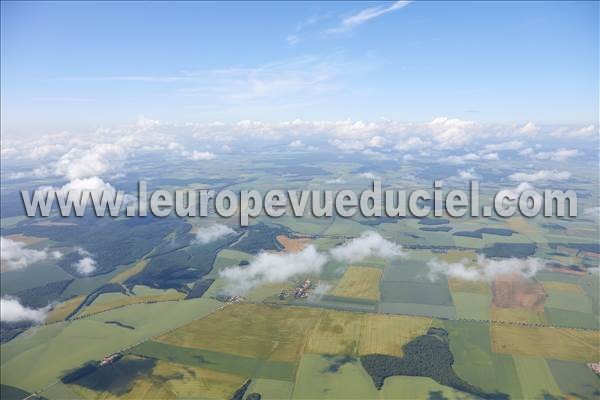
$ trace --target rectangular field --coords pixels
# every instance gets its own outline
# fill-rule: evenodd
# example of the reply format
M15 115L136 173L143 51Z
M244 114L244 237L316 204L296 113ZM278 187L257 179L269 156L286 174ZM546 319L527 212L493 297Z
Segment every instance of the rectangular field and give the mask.
M600 347L600 336L597 331L582 330L565 328L522 326L498 323L492 323L491 332L492 348L495 353L547 358L585 362L597 362L598 354Z
M378 301L380 296L379 289L379 284L382 274L382 270L377 268L359 267L349 266L340 281L331 293L334 296L358 298Z

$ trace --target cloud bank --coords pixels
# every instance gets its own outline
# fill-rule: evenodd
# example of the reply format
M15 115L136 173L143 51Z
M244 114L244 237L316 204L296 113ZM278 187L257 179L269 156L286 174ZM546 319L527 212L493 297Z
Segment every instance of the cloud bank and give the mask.
M207 244L218 240L222 238L236 233L236 231L229 227L223 224L215 224L208 227L203 228L199 228L196 233L196 241L201 244Z
M276 283L285 282L295 276L303 274L317 274L321 272L322 268L328 261L333 260L345 262L358 262L372 256L376 256L384 258L390 258L405 255L400 246L385 239L376 232L369 231L364 233L359 237L352 240L325 253L317 252L315 245L309 245L299 252L293 253L273 253L265 252L259 253L247 266L235 266L224 269L219 275L229 283L224 291L233 294L244 294L253 288L266 283ZM324 286L319 291L329 289Z
M37 309L30 308L22 305L17 298L9 296L3 296L0 300L0 321L5 322L14 322L31 321L37 323L41 323L46 319L47 315L51 308L51 305Z
M544 261L533 257L525 259L513 258L498 260L488 259L484 256L479 256L474 264L466 259L459 262L451 263L437 259L433 259L427 263L429 269L428 274L428 278L433 281L444 275L448 277L471 281L493 281L497 276L517 274L527 278L531 278L539 271L545 269L546 265Z
M314 245L309 245L299 252L295 253L271 253L263 252L257 255L249 265L245 266L230 267L221 272L220 276L226 279L230 284L229 290L235 294L245 293L251 289L262 284L267 283L284 282L295 275L302 274L315 274L319 273L328 260L327 256L318 252Z
M72 265L76 270L79 274L86 276L92 274L96 270L97 266L96 260L92 256L89 252L82 248L77 248L76 250L81 257L78 261L72 264Z
M371 231L363 232L360 237L353 239L342 245L334 248L330 250L330 255L336 260L351 263L358 262L373 256L384 258L390 258L394 257L405 256L405 254L400 246L384 238L378 233Z
M0 258L2 266L2 271L12 271L25 268L35 263L48 259L58 259L62 257L62 253L58 251L39 250L33 249L27 249L25 244L5 237L0 237Z

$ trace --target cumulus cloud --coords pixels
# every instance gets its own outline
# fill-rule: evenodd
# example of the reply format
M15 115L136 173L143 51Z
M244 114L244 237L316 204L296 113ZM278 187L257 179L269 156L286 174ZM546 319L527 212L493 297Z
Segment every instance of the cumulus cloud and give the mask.
M490 153L482 155L481 158L484 160L492 161L495 160L499 160L500 158L498 153L496 152L492 152L494 153Z
M542 260L530 257L526 259L512 258L498 260L488 259L484 256L478 256L475 263L465 259L459 262L451 263L437 259L430 260L427 264L429 269L428 276L430 280L437 280L439 276L443 275L448 277L471 281L491 281L499 276L517 274L527 278L531 278L539 271L545 269L546 263Z
M511 140L513 141L509 141L501 143L489 144L484 146L484 150L487 151L492 152L512 150L517 150L521 148L525 145L524 142L517 140Z
M265 283L271 283L284 282L294 276L301 274L318 274L326 263L328 259L326 255L319 253L316 249L314 245L309 245L299 252L291 253L276 253L260 252L247 266L236 266L227 268L220 272L220 276L228 281L229 285L225 290L231 293L240 294L245 293L255 287Z
M554 161L561 162L573 157L577 156L579 152L577 149L571 149L561 148L551 152L541 152L534 155L534 158L541 160L550 160Z
M476 173L475 172L474 168L471 168L467 170L463 170L459 171L458 178L462 180L476 180L481 179L481 176Z
M371 171L367 171L369 172L366 172L359 174L359 177L366 179L373 180L377 180L382 179Z
M384 137L380 136L374 136L368 140L367 145L370 147L380 148L384 147L387 142L387 141Z
M347 263L358 262L372 256L387 258L406 256L400 246L385 239L378 233L370 231L364 233L359 237L351 240L340 246L336 247L325 253L319 253L314 245L309 245L299 252L289 253L282 253L260 252L247 266L234 266L227 268L220 272L220 276L229 282L225 291L232 294L244 294L253 288L266 283L275 283L284 282L297 275L306 274L318 274L330 259ZM323 286L320 290L324 291L328 290L327 286Z
M525 173L521 172L512 174L509 177L510 180L517 181L533 181L531 182L540 181L561 181L569 179L571 175L568 171L546 170L541 170L534 173Z
M525 135L535 135L539 132L539 128L532 122L529 122L524 125L518 129L518 133Z
M300 140L295 140L289 143L291 144L287 145L291 148L301 148L305 146L305 144Z
M115 188L110 184L98 177L89 177L91 178L75 179L67 183L61 187L42 186L39 189L45 192L52 189L60 196L66 197L68 192L73 191L80 197L84 190L88 190L91 192L95 192L99 193L106 192L114 196L116 192Z
M429 146L430 142L419 137L415 136L406 139L396 144L394 148L398 151L404 151L414 149L420 149Z
M191 154L187 155L190 160L212 160L216 158L215 154L211 152L202 152L194 150Z
M554 137L564 138L579 139L591 137L597 137L597 128L592 124L575 129L568 127L562 127L554 131L551 135Z
M196 240L198 243L205 244L213 242L218 240L222 238L236 233L236 231L229 227L223 224L215 224L208 227L199 228L196 233Z
M508 189L512 192L513 196L517 197L521 195L524 191L529 190L533 190L534 188L530 183L526 182L520 182L519 185L514 188L510 189Z
M5 322L16 322L31 321L37 323L41 323L46 319L47 315L51 308L51 305L37 309L27 307L21 304L18 298L7 296L3 296L0 300L0 321Z
M352 239L344 244L334 248L330 252L331 256L336 260L352 263L361 261L367 258L374 256L385 258L399 257L406 256L402 250L401 246L382 237L379 233L372 231L366 231L357 238Z
M339 177L338 178L332 179L327 180L326 183L329 184L343 184L347 182L343 179Z
M117 144L103 143L94 146L88 149L74 148L65 154L56 162L55 171L57 175L62 175L70 180L86 178L103 175L112 170L114 166L114 160L125 155L125 150Z
M480 160L481 157L477 154L473 153L466 153L468 154L460 155L452 155L445 158L441 160L443 162L456 165L464 164L471 161L476 161Z
M10 239L6 237L0 237L0 256L2 267L2 271L11 271L25 268L35 263L48 259L58 259L62 257L62 253L58 251L39 250L26 248L24 243Z
M76 269L79 274L87 276L93 273L97 269L97 265L96 261L89 252L82 248L77 248L76 250L78 254L82 257L76 262L71 265Z
M331 139L328 143L340 150L345 151L359 151L365 149L365 144L358 140L349 140Z
M441 148L449 148L460 147L470 142L470 141L477 131L478 124L473 121L456 119L444 117L438 117L427 124L427 128L431 131L434 140L438 143Z

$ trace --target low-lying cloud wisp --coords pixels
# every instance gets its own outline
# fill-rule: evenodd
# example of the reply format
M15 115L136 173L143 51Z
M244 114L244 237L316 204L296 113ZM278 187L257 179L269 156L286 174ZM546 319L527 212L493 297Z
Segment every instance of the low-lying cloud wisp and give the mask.
M437 259L430 260L427 265L429 268L428 276L431 281L437 280L439 276L444 275L448 277L461 279L471 281L491 281L499 276L506 275L517 274L527 278L531 278L539 271L545 269L546 263L541 259L532 257L524 259L516 258L511 258L499 260L488 259L484 256L479 255L475 263L465 259L459 262L451 263Z
M10 239L6 237L0 237L0 258L2 266L2 271L12 271L25 268L33 264L50 258L54 259L58 259L62 257L62 253L58 251L53 251L32 249L28 249L24 243Z
M51 305L37 309L27 307L21 304L18 298L7 296L3 296L0 300L0 321L5 322L16 322L31 321L37 323L43 322L46 318L48 313L52 307Z
M247 266L235 266L227 268L220 272L220 276L228 282L225 291L231 294L244 294L253 288L266 283L277 283L284 282L295 276L302 274L316 274L320 273L324 265L331 260L349 263L361 261L372 256L384 258L389 258L406 255L400 246L384 238L376 232L369 231L363 233L360 237L352 239L347 242L324 253L318 252L314 245L309 245L299 252L293 253L278 253L260 252ZM318 289L326 291L330 288L323 286Z
M226 225L222 224L216 224L203 228L199 228L196 232L196 241L201 244L207 244L218 240L222 238L236 233L236 231Z

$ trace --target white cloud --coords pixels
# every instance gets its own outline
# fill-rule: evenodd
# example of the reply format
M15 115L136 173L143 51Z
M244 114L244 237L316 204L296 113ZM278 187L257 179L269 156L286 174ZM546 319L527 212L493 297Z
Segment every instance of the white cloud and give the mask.
M97 267L97 263L89 252L82 248L77 248L76 250L81 257L78 261L72 264L78 273L85 276L89 275L95 271Z
M305 144L300 140L295 140L289 143L291 144L287 145L291 148L301 148L305 146Z
M222 238L236 233L236 231L229 227L223 224L215 224L208 227L199 228L196 232L196 239L199 243L204 244L210 243L218 240Z
M416 136L412 136L398 143L394 148L398 151L404 151L412 149L420 149L429 146L430 142L422 139L422 138Z
M575 149L560 148L560 149L550 152L541 152L534 155L534 158L541 160L550 160L560 162L565 161L570 158L577 156L579 152Z
M491 152L511 150L517 150L521 148L525 145L524 142L517 140L511 140L513 141L509 141L501 143L489 144L484 146L484 150L487 151Z
M260 252L247 266L236 266L227 268L220 272L220 276L228 281L228 286L225 290L233 294L243 294L255 287L265 283L271 283L284 282L296 275L305 274L318 274L327 261L327 257L317 251L314 245L309 245L299 252L291 253L276 253Z
M231 294L244 294L253 288L266 283L284 282L293 277L302 274L318 274L326 263L332 258L338 261L347 262L358 262L372 256L391 258L405 255L400 246L384 238L376 232L369 231L364 233L360 236L332 249L327 253L319 253L314 245L309 245L299 252L291 253L282 253L260 252L247 266L234 266L227 268L220 272L221 277L227 280L228 284L225 290Z
M347 140L333 139L329 139L329 143L340 150L347 151L359 151L364 149L365 145L361 141L357 140Z
M25 268L37 262L52 258L54 259L58 259L62 257L62 253L55 251L50 252L46 250L27 249L24 243L20 242L4 237L0 237L0 258L2 266L2 271L12 271Z
M371 138L370 138L368 142L367 143L368 147L373 147L380 148L384 147L387 141L386 139L381 136L375 136Z
M70 180L86 178L94 176L100 176L107 173L113 169L115 165L115 160L123 156L125 152L124 148L117 144L105 143L101 144L97 144L88 149L73 148L62 156L55 164L55 174L64 176Z
M359 174L361 175L358 176L365 179L373 180L377 180L381 179L381 178L372 172L370 171Z
M31 321L37 323L41 323L46 319L47 315L51 308L51 305L39 309L35 309L23 306L17 298L9 296L3 296L0 300L0 320L4 322L14 322Z
M597 137L598 132L594 124L582 127L575 129L568 127L562 127L558 129L551 134L553 137L564 138L578 139L592 137Z
M202 152L194 150L189 156L188 158L191 160L212 160L216 158L216 154L209 152Z
M371 231L363 232L360 237L351 240L335 248L331 249L330 253L333 258L338 261L343 261L351 263L360 261L373 256L384 258L400 257L406 255L402 250L401 246L384 238L378 233Z
M47 186L43 186L38 189L45 191L52 189L60 196L66 196L69 191L75 192L79 197L85 189L97 193L107 192L114 196L116 192L115 188L111 185L98 177L89 177L91 178L75 179L58 188Z
M436 280L439 276L444 275L448 277L471 281L491 281L499 276L517 274L527 278L531 278L539 271L545 269L546 265L544 261L537 258L529 258L525 259L513 258L504 259L500 260L488 259L484 256L478 256L477 261L473 263L466 259L459 262L451 263L436 259L431 260L426 264L429 268L428 277L432 280Z
M459 171L459 173L458 178L462 180L476 180L481 179L481 175L476 174L474 168L471 168L467 170L463 170Z
M520 156L521 155L525 155L525 156L534 154L535 150L533 148L529 147L519 151Z
M477 154L473 153L466 153L468 154L460 155L461 156L453 155L449 156L441 160L441 161L446 163L458 165L460 164L464 164L471 161L476 161L480 160L481 157Z
M478 124L473 121L448 118L446 117L438 117L427 124L427 128L431 131L434 140L437 141L441 148L451 148L463 146L470 142L472 136L476 134L477 130Z
M517 197L521 195L524 191L529 190L533 190L534 188L530 183L526 182L521 182L518 186L512 189L509 189L515 197Z
M388 6L379 6L366 8L355 14L348 16L343 19L338 27L330 29L326 32L331 33L339 33L346 32L368 21L404 7L411 3L408 1L397 1Z
M481 158L484 160L492 161L501 159L500 158L499 155L497 152L492 152L494 153L490 153L482 155Z
M521 172L512 174L509 177L510 180L517 181L533 181L531 182L540 181L561 181L569 179L571 175L568 171L546 170L541 170L534 173L525 173Z
M539 128L532 122L529 122L525 124L525 125L518 129L518 133L525 135L535 135L539 132Z

